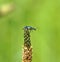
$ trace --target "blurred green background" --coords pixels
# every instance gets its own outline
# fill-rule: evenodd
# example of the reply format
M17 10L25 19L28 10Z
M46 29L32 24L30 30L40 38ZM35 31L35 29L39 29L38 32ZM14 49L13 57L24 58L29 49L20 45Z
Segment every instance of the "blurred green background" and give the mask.
M60 0L0 0L0 4L3 4L11 2L11 1L15 3L16 8L15 11L10 14L6 16L0 17L0 62L22 62L22 47L24 39L23 35L24 33L22 29L23 27L27 25L31 26L36 27L37 30L32 32L31 33L31 40L33 48L33 58L32 62L60 62Z

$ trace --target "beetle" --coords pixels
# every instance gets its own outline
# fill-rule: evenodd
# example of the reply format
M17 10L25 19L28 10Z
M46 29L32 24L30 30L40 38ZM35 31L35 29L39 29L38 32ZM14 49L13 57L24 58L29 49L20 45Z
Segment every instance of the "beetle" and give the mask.
M35 30L37 29L31 26L26 26L22 29L27 30L31 30L29 31L33 30Z

